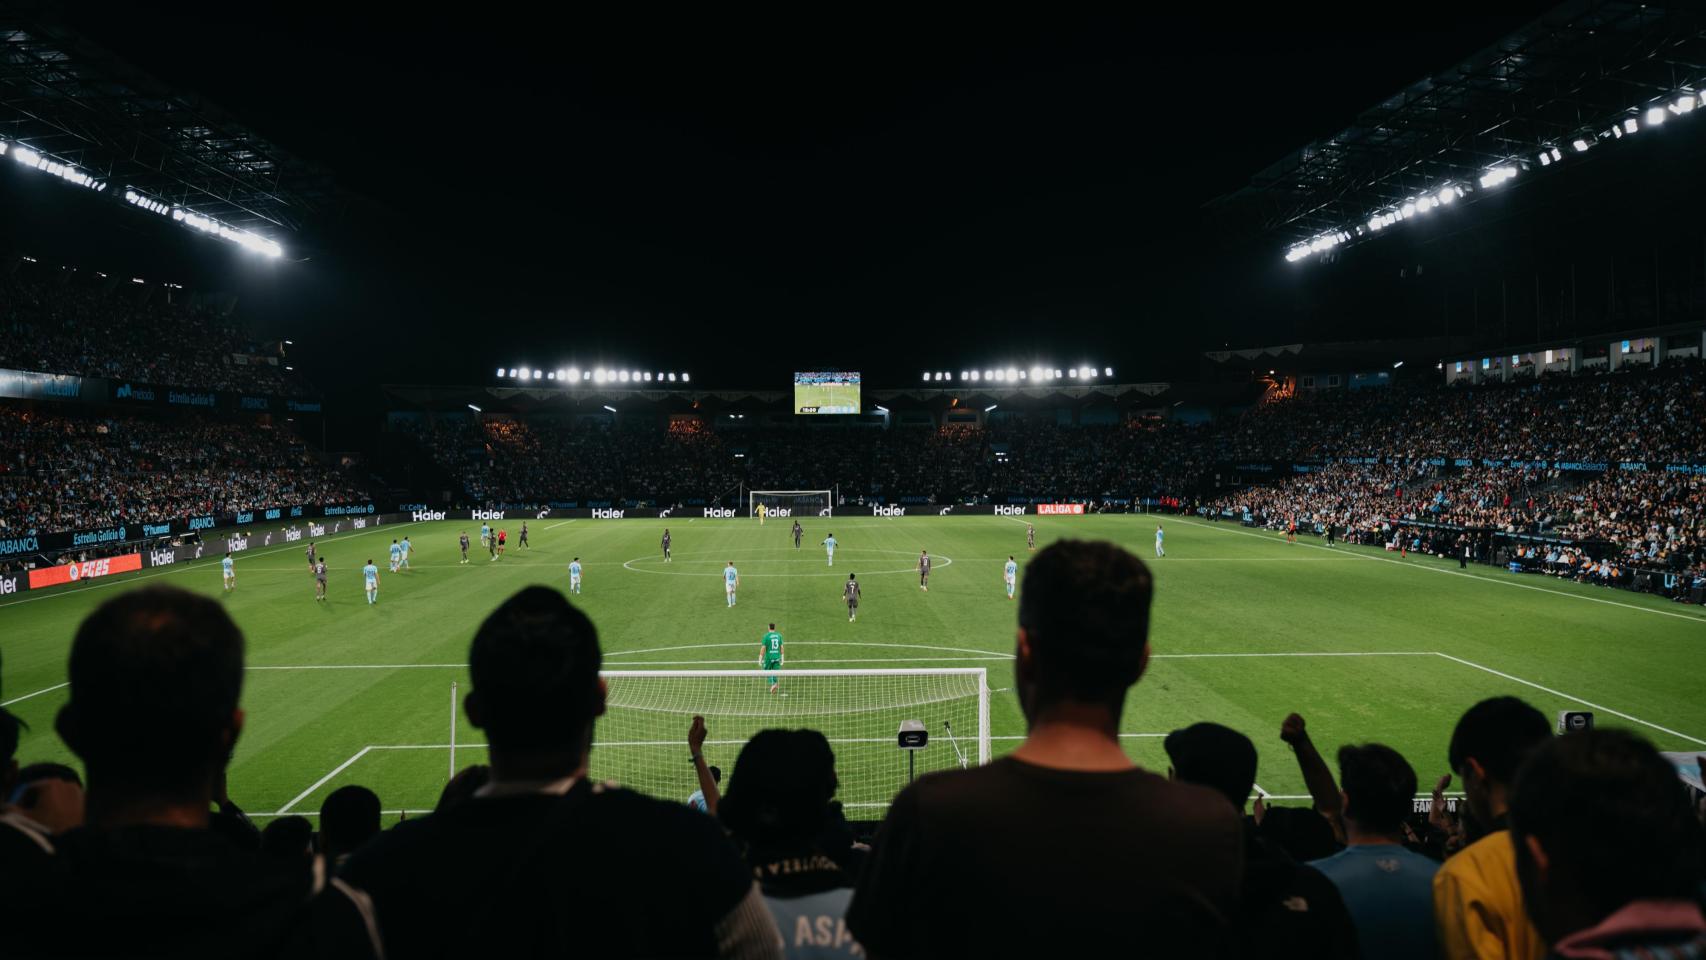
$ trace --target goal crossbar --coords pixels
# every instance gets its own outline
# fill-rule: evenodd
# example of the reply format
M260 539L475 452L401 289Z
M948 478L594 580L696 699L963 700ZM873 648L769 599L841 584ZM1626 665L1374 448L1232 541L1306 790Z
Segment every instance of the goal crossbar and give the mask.
M770 501L779 500L817 498L821 499L823 515L833 516L833 491L826 489L815 490L748 490L748 516L756 516L758 507L762 499L767 507L774 506ZM814 507L813 515L820 515Z

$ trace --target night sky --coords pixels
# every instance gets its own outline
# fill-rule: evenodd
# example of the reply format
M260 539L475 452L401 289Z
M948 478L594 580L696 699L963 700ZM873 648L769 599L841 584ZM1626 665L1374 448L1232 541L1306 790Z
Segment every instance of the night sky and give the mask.
M617 362L635 368L693 370L704 383L782 386L794 368L861 368L875 381L908 382L921 370L1034 359L1115 365L1124 379L1166 378L1204 346L1284 337L1222 308L1234 253L1202 236L1200 207L1305 142L1343 129L1360 110L1488 45L1550 5L1530 2L1494 17L1475 4L1442 3L1403 20L1295 12L1258 21L1209 7L1201 18L1095 19L852 13L842 17L661 11L615 23L566 12L550 23L515 11L482 22L469 11L368 26L348 22L344 7L91 10L67 15L78 30L171 85L200 93L287 150L330 169L351 199L286 246L304 262L229 269L230 256L202 257L201 276L224 274L260 325L293 334L326 380L486 382L497 363Z

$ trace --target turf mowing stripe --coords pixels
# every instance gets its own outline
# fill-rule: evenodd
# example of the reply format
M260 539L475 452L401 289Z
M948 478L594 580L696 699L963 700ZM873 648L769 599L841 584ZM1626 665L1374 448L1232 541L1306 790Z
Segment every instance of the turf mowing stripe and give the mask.
M1593 597L1456 570L1441 569L1363 553L1348 548L1342 552L1322 545L1297 541L1295 544L1318 550L1330 550L1336 554L1356 557L1370 561L1391 563L1410 569L1463 577L1495 584L1520 588L1560 596L1599 603L1696 622L1706 622L1706 616L1673 612L1603 598ZM1225 533L1256 537L1271 543L1281 543L1277 538L1253 531L1231 529L1178 517L1176 521L1188 525Z
M47 693L60 689L69 685L68 681L9 700L0 703L0 707L8 706Z
M1443 653L1435 653L1441 657L1547 693L1612 715L1700 745L1706 745L1706 740L1687 735L1633 716L1494 669L1462 658Z
M373 749L373 746L366 746L300 794L280 808L277 812L280 816L286 814L292 806L306 798L335 777Z

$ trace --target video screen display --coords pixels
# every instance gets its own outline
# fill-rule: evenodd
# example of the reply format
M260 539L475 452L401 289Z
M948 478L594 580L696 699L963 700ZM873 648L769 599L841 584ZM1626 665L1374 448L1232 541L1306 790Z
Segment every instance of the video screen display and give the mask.
M795 373L794 402L797 415L838 414L857 414L861 412L861 376L859 372L827 371L823 372L799 372Z

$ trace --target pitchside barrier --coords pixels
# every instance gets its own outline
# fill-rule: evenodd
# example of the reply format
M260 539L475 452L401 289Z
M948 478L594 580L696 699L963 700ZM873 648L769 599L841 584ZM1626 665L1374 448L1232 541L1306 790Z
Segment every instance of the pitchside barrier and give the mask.
M306 542L364 529L418 522L447 521L511 524L557 520L688 519L746 519L746 510L708 506L684 507L593 507L530 509L439 509L412 503L395 512L381 513L370 503L279 507L224 516L211 516L122 525L91 530L0 539L0 560L34 566L22 572L0 574L0 596L143 569L148 569L267 547ZM839 505L828 516L843 517L1001 516L1010 517L1080 515L1096 512L1083 502L967 505ZM797 515L788 507L779 507L769 512L770 519L787 520ZM194 542L177 544L169 542L194 534ZM810 516L818 517L825 508L813 506ZM107 554L99 557L86 557L91 552Z

